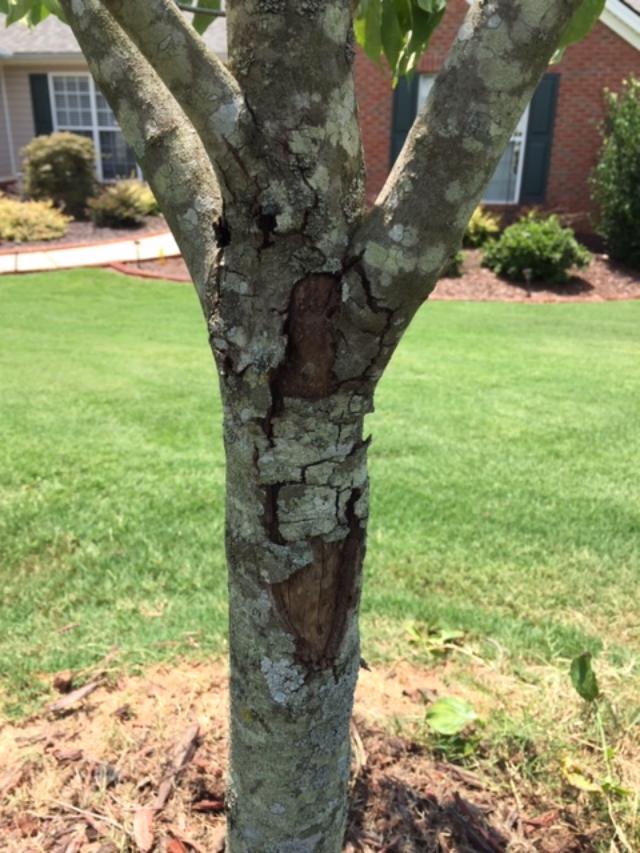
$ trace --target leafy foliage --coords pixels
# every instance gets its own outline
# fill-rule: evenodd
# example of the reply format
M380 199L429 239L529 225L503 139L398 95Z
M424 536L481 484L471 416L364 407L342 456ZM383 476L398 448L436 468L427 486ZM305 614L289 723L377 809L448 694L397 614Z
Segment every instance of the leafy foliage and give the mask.
M586 267L591 259L590 253L576 240L573 230L562 226L557 216L541 217L535 212L531 212L518 222L506 229L498 240L488 242L482 263L498 274L516 281L544 281L554 283L564 283L569 279L568 271L575 266L581 268Z
M468 726L478 719L476 712L468 702L458 697L444 697L437 700L427 709L425 717L428 726L436 733L447 736L451 736L459 734Z
M375 61L385 58L393 72L395 85L399 78L414 71L420 58L426 50L432 35L442 18L446 9L446 0L359 0L356 11L355 26L356 38L368 56Z
M592 666L592 654L589 652L585 652L571 660L570 675L572 684L578 694L587 702L592 702L600 696L600 692L596 676Z
M467 247L477 248L487 243L489 239L496 238L500 231L500 217L485 210L479 205L475 209L466 228L463 240L463 244Z
M49 201L21 201L0 194L0 240L5 240L19 242L42 241L55 239L65 234L70 217L66 216Z
M95 169L95 151L93 141L83 136L68 132L58 132L47 136L36 136L23 150L23 168L25 191L28 197L38 200L48 199L72 216L81 217L85 215L88 199L94 194L96 186Z
M449 277L456 278L461 276L463 271L464 258L464 254L461 250L452 255L441 272L441 277Z
M604 129L604 139L598 163L594 171L592 180L593 196L600 209L599 231L606 241L610 254L615 258L629 263L640 268L640 164L640 80L631 78L624 83L622 91L618 94L607 93L608 114Z
M587 36L596 23L605 8L606 0L584 0L578 8L570 20L569 24L562 34L557 50L552 59L552 62L558 62L562 57L566 48L572 44L580 41Z
M159 213L157 203L148 185L136 179L127 179L118 181L105 188L98 197L90 200L89 205L92 218L96 225L108 227L135 227L141 225L145 216Z

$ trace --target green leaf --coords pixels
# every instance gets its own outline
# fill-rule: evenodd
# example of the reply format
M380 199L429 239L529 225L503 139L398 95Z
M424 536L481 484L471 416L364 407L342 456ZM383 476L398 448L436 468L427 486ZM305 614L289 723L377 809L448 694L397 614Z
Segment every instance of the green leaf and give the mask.
M356 37L363 48L367 56L375 61L379 61L382 50L381 29L381 5L380 0L363 0L360 4L358 16L355 21Z
M50 13L56 16L65 23L66 21L64 12L58 0L43 0L44 4L48 9Z
M31 10L33 0L9 0L6 23L8 26L26 17Z
M204 33L207 28L215 21L215 16L204 14L194 14L192 23L194 27L199 34ZM200 8L212 10L220 10L220 0L194 0L193 6L194 5Z
M573 686L579 695L587 702L592 702L600 696L600 692L595 673L592 667L592 656L590 652L585 652L572 660L570 670L570 675Z
M595 25L605 7L606 0L584 0L578 8L570 20L568 25L563 32L558 47L560 51L568 46L585 38Z
M425 717L428 726L436 733L449 736L459 734L469 725L479 718L471 704L457 697L443 697L432 704L427 710Z

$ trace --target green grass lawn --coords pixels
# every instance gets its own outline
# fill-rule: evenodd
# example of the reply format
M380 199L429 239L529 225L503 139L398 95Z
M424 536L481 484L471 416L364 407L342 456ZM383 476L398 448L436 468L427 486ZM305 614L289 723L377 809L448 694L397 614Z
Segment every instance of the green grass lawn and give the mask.
M440 302L425 306L397 353L379 391L371 429L372 516L364 602L365 656L404 650L407 621L462 629L478 639L491 638L515 656L541 660L602 647L622 661L639 651L638 586L640 582L640 303L540 305ZM90 666L117 644L125 661L143 663L184 653L207 654L224 649L226 604L223 540L224 472L216 378L195 296L187 286L129 279L103 270L0 278L0 580L0 671L13 709L42 691L37 673Z

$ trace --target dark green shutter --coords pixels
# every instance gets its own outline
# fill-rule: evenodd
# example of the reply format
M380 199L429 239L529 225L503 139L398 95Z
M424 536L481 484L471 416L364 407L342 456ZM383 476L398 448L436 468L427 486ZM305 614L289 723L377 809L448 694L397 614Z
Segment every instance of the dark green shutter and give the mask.
M401 150L405 140L416 116L419 75L415 73L409 82L403 76L394 91L393 104L391 140L391 164L392 166Z
M521 189L519 202L523 204L535 204L544 202L548 176L559 82L559 74L546 74L540 82L531 101L529 115Z
M30 74L29 77L35 133L36 136L49 134L53 132L53 123L48 83L48 78L46 74Z

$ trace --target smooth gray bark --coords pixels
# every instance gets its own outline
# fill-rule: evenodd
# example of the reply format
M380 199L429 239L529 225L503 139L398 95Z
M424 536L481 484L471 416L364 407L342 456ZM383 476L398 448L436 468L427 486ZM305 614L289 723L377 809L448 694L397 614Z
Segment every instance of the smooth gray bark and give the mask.
M231 756L228 803L230 853L337 853L343 844L349 764L349 721L360 658L357 619L368 512L367 449L362 422L372 406L374 389L408 322L429 293L449 256L457 249L469 215L578 0L481 0L474 5L398 162L372 212L364 210L362 156L352 72L352 0L228 0L229 67L212 58L169 0L61 0L97 81L107 96L177 237L196 284L220 377L227 462L226 541L229 571L231 682Z

